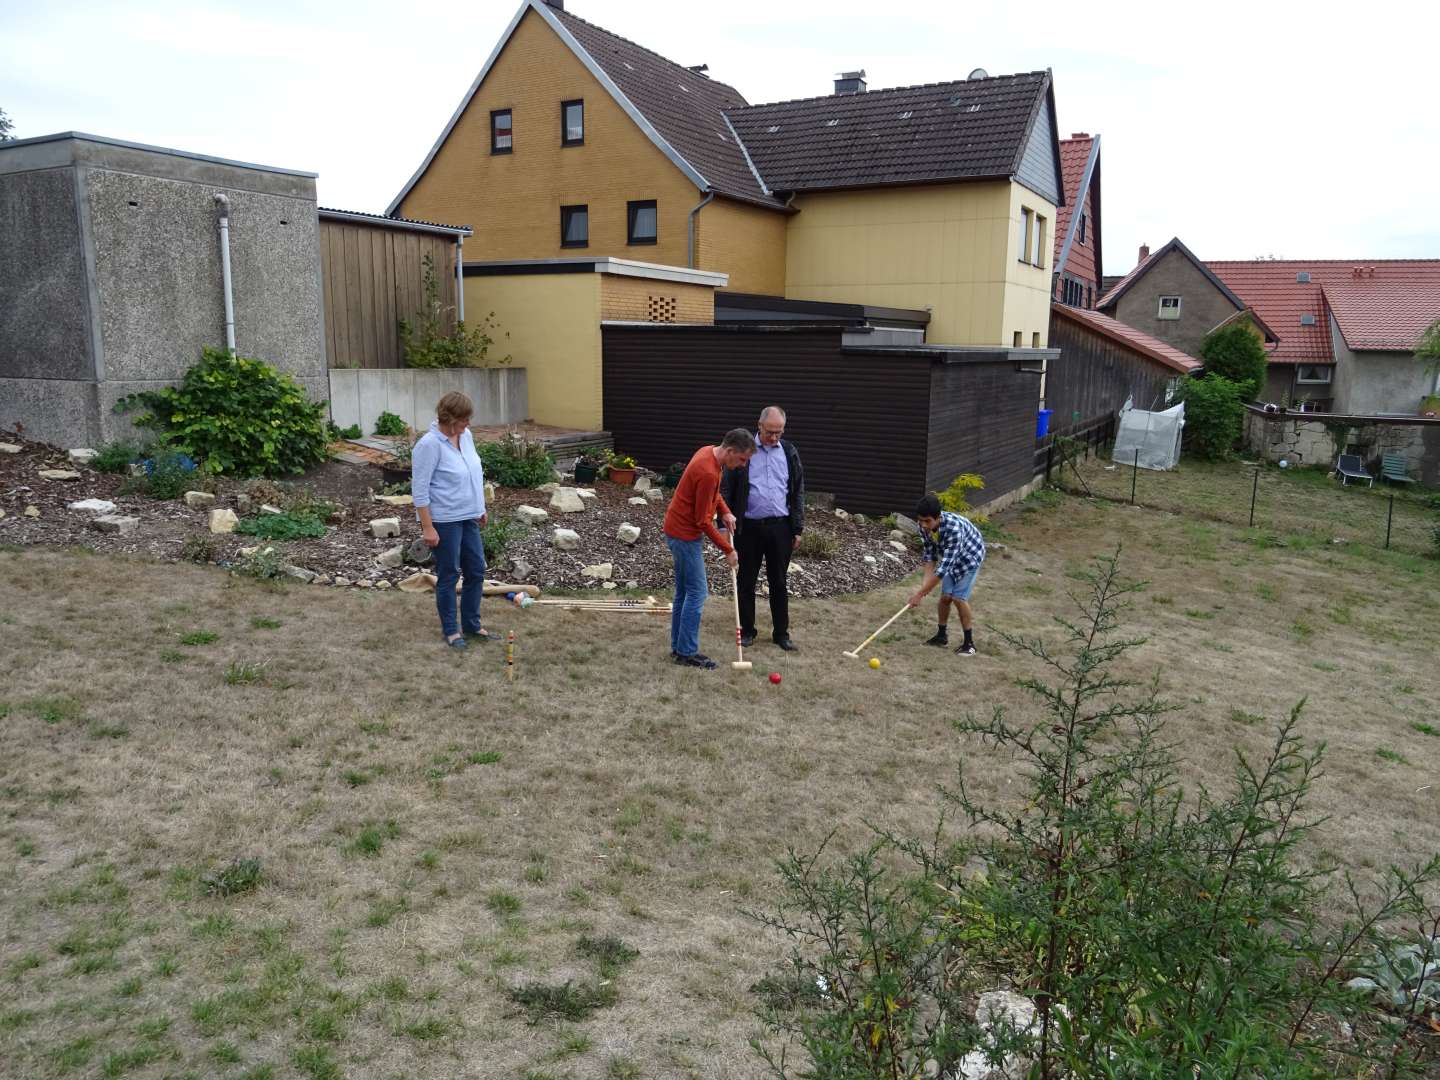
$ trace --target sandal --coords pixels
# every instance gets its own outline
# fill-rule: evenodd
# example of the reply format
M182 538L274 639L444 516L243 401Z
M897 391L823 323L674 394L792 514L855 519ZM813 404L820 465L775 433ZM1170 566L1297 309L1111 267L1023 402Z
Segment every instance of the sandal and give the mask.
M468 642L464 636L453 639L446 639L446 646L453 649L464 649L468 648Z
M475 631L467 630L463 632L463 638L480 641L500 640L502 635L500 631L493 631L482 628Z

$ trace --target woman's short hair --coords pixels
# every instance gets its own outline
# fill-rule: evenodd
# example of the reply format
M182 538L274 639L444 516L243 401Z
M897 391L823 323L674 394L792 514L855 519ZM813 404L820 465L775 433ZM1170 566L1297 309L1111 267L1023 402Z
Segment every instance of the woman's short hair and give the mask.
M460 419L468 419L473 416L474 410L473 403L469 396L460 391L451 391L442 396L436 407L436 418L440 424L448 424Z

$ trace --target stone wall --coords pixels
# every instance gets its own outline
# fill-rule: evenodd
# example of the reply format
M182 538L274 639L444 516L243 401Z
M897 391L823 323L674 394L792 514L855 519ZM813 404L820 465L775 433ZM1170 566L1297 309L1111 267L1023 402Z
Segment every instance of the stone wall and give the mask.
M1399 454L1406 458L1409 475L1432 487L1440 487L1440 420L1406 419L1323 414L1279 414L1248 408L1245 423L1245 445L1249 451L1275 463L1284 458L1293 465L1333 468L1339 453L1359 453L1368 470L1378 477L1384 453Z

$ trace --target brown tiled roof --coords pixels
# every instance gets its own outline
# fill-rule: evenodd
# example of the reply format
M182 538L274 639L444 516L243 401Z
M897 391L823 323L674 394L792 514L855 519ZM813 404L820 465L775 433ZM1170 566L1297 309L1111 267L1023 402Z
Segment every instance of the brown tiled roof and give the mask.
M774 191L799 191L958 179L1000 178L1015 175L1038 110L1047 107L1050 73L1041 71L1014 75L820 97L730 110L728 114L767 185Z
M1109 316L1097 311L1072 307L1058 303L1052 303L1052 313L1071 319L1108 338L1181 374L1189 374L1204 366L1201 361L1165 342L1152 337Z
M776 205L780 204L763 190L725 118L725 111L745 107L747 103L736 89L702 75L565 11L553 10L559 20L664 139L699 172L717 193Z
M1099 300L1103 291L1100 279L1099 268L1102 259L1100 247L1099 161L1098 156L1089 187L1083 194L1080 189L1091 154L1098 137L1084 134L1059 141L1065 204L1057 208L1053 263L1057 271L1089 284L1093 283L1092 303ZM1061 257L1074 215L1080 211L1087 213L1085 242L1081 244L1078 232L1062 266Z

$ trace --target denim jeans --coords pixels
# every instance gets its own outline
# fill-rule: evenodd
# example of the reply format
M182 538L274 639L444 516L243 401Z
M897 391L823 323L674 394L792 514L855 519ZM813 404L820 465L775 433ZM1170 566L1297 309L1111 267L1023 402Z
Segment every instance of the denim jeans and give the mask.
M703 540L698 538L691 541L677 539L666 534L666 540L674 560L675 584L671 631L672 651L682 656L693 656L699 652L699 632L702 612L708 593L708 587L703 556Z
M437 582L435 591L437 608L444 636L448 639L459 633L462 623L465 631L474 632L481 628L480 610L486 566L482 538L477 520L470 519L452 522L434 523L440 545L433 550ZM464 583L460 604L460 623L456 617L456 586L463 573Z

